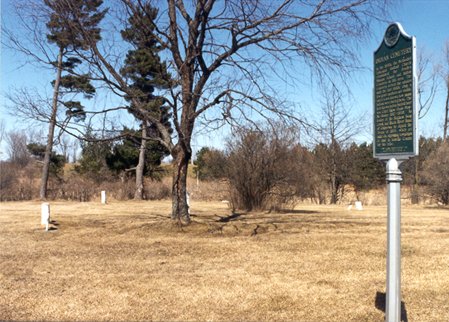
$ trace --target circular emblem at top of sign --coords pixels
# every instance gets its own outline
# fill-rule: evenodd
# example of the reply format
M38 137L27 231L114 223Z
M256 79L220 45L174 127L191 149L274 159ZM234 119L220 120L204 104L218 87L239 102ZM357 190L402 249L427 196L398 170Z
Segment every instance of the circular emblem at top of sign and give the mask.
M398 26L395 22L395 24L390 25L387 29L385 33L384 39L387 46L392 47L396 44L398 40L400 35L400 31Z

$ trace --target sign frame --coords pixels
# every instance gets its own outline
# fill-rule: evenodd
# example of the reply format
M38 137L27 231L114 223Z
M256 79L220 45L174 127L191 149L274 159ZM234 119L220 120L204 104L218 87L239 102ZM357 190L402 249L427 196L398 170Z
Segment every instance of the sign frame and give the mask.
M400 23L394 22L388 26L382 41L378 48L374 52L374 65L373 112L373 122L374 126L373 133L373 156L378 159L386 161L393 158L400 160L405 160L409 158L417 156L419 152L418 121L417 105L418 101L418 80L416 72L416 38L407 34ZM412 86L411 91L412 95L411 104L411 110L407 108L407 112L412 115L412 142L408 141L406 151L400 152L384 152L378 145L378 133L382 131L377 121L377 115L378 105L377 98L381 93L377 93L376 80L378 75L377 72L376 56L380 50L385 50L391 54L396 52L394 51L400 40L402 41L411 42L411 56L412 62L411 67ZM389 144L393 144L390 137L386 138ZM392 62L393 58L388 58L387 62ZM396 127L396 132L400 132L399 131Z

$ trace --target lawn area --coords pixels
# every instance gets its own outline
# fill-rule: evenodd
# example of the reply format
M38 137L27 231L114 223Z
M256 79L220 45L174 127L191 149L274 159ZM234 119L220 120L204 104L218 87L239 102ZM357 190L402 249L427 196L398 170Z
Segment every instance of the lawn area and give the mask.
M40 202L0 203L0 320L177 320L251 320L340 321L383 321L384 313L375 306L376 293L385 292L386 266L386 207L368 207L361 211L349 211L343 206L300 205L295 210L278 213L231 213L224 203L192 201L192 224L181 229L169 219L170 201L126 202L113 201L106 205L94 203L51 202L53 229L47 232L40 226ZM449 208L407 207L402 208L402 297L409 321L449 321Z

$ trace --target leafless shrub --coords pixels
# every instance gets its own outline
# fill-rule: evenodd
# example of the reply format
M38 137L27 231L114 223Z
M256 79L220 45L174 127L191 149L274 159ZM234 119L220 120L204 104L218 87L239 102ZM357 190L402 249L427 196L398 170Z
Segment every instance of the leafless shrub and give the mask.
M12 131L7 133L6 139L7 145L7 152L9 160L10 161L18 165L23 167L27 165L30 160L30 154L27 149L27 145L28 141L27 137L25 133L21 131Z
M13 200L11 192L12 188L17 185L17 176L16 174L17 170L15 166L10 162L6 162L2 161L0 164L0 200L3 201Z
M119 200L129 200L134 198L135 184L135 178L117 179L113 179L99 183L89 178L77 175L73 175L66 179L55 189L49 188L49 199L55 199L76 201L85 202L89 201L100 200L100 193L102 190L106 191L108 198ZM145 194L145 199L150 200L157 200L169 198L171 192L168 180L158 181L152 181L147 179ZM53 187L52 183L50 186Z
M108 197L117 200L128 200L134 198L135 184L135 178L118 178L110 177L106 180L100 182L89 177L83 176L69 169L65 176L51 176L48 187L48 200L65 200L85 202L89 201L100 200L100 192L104 189L107 193ZM8 161L0 161L0 201L18 201L35 199L39 197L39 185L40 173L42 165L36 161L30 162L24 167L16 163ZM159 181L154 181L150 179L146 179L145 199L150 200L157 200L169 198L171 194L170 178L166 177Z
M229 199L229 183L227 179L215 180L207 180L203 181L194 179L187 181L188 190L191 200L212 201L223 201Z
M446 141L433 153L425 163L423 175L425 183L427 184L427 189L430 194L437 200L445 205L449 205L449 141Z
M36 185L37 180L36 175L36 166L33 162L23 167L19 164L12 162L6 162L4 161L0 163L0 201L10 201L29 200L34 198L37 192Z
M291 205L297 196L305 195L300 183L304 183L304 179L301 175L302 171L298 171L301 165L299 155L295 149L297 145L293 129L276 126L263 131L253 128L238 130L228 142L228 160L226 170L230 185L231 200L234 207L247 210L276 209Z
M144 193L147 200L157 200L166 199L171 197L171 182L170 178L166 177L163 180L159 181L152 180L148 179L147 180L145 184L145 191Z

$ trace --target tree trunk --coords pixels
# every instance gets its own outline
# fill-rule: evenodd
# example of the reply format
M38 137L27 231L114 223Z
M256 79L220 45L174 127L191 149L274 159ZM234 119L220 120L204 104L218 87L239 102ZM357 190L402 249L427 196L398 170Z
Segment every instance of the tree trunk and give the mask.
M336 177L333 175L331 179L331 199L330 203L332 204L336 204L338 200L338 190L336 182Z
M144 167L145 163L146 141L147 143L146 136L146 128L145 123L142 123L142 134L141 145L139 151L139 161L135 171L136 171L136 188L134 196L135 201L136 200L142 200L144 195Z
M330 203L332 204L336 204L338 200L338 188L339 188L337 184L337 167L335 154L333 152L332 157L332 161L331 159L332 165L331 176L330 180L331 186L331 198Z
M186 148L182 148L178 143L174 150L173 172L172 195L172 219L176 220L180 223L189 224L190 220L189 207L187 203L187 174L188 166L191 154Z
M446 79L447 93L445 105L445 113L443 133L443 141L446 142L447 137L448 133L449 121L449 74Z
M49 174L50 162L52 152L56 119L58 104L59 90L62 71L63 48L60 48L59 53L57 59L57 72L55 81L54 88L52 103L52 109L49 124L49 129L46 148L43 162L43 166L41 179L40 192L40 200L47 200L47 190Z
M414 204L419 204L419 158L417 157L415 157L413 161L414 163L414 175L412 188L411 195L411 203Z

